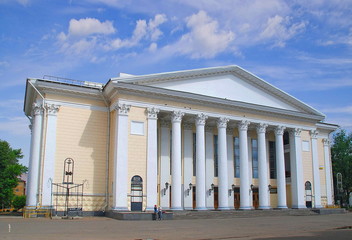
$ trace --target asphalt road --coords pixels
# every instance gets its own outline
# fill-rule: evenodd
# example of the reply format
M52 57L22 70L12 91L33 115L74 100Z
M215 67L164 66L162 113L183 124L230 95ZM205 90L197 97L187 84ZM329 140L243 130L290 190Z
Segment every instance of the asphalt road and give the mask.
M85 218L72 220L29 219L0 217L0 239L19 240L23 239L32 240L51 239L49 240L68 239L79 240L102 239L106 240L115 239L184 239L203 240L214 239L218 240L223 239L281 239L285 240L294 239L352 239L352 213L345 214L322 215L306 216L280 216L248 217L220 219L193 219L162 221L121 221L103 217Z

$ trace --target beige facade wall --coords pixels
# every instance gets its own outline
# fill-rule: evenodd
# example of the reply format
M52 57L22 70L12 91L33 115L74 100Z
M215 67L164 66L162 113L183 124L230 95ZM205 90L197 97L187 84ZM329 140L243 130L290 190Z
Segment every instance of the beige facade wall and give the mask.
M84 211L95 211L102 210L105 204L106 182L107 122L107 112L99 111L94 111L77 107L61 106L57 116L57 141L54 182L59 183L63 181L64 160L69 157L74 160L74 171L73 182L79 184L86 181L84 189Z
M303 145L303 141L307 141L309 144L309 151L304 151L302 147L302 153L303 173L303 183L304 185L306 181L310 181L310 182L312 186L312 193L314 196L314 188L313 171L312 152L311 138L310 137L309 131L302 131L301 134L302 145Z
M146 195L147 171L146 169L147 165L147 118L145 112L146 108L131 107L128 117L129 117L128 136L128 177L127 181L128 187L128 193L130 193L131 189L130 183L133 176L138 175L143 178L143 194ZM144 127L144 135L139 135L131 134L131 123L134 122L143 123ZM143 200L143 208L147 207L146 206L146 202L144 197ZM127 200L130 201L130 198Z

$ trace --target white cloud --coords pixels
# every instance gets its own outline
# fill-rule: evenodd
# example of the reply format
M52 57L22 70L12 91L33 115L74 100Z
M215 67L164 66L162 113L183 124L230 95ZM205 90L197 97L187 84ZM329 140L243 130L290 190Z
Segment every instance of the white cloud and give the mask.
M93 18L87 18L83 19L75 20L77 19L71 19L69 25L69 29L68 31L70 36L86 36L94 34L103 34L103 35L115 33L116 29L113 27L113 23L110 21L101 22L97 19Z
M159 28L160 25L167 21L166 15L162 14L159 14L155 15L154 19L149 19L148 24L146 20L137 20L136 22L136 26L131 37L132 38L125 39L123 40L119 38L117 38L111 41L110 45L106 46L105 45L106 49L113 49L128 48L133 47L137 45L144 39L152 41L157 41L162 34L163 34Z
M166 47L176 54L178 53L188 55L192 58L211 58L220 53L226 50L234 39L235 35L232 31L227 31L220 29L217 21L208 16L206 12L202 11L197 12L199 13L192 15L186 19L186 25L190 31L182 36L178 42L174 44Z
M284 47L285 46L285 42L294 36L299 32L303 30L306 26L305 22L296 23L294 24L290 24L290 18L288 17L284 17L277 15L273 17L268 19L264 29L263 30L259 35L259 39L272 39L275 41L275 45L280 47Z

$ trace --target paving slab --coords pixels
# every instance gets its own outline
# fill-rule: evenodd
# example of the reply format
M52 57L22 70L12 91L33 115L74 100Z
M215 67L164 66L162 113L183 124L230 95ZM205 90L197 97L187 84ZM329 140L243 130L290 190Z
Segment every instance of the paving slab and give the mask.
M352 213L344 214L318 215L288 216L260 216L216 218L210 219L186 219L167 221L122 221L104 217L88 217L80 219L56 219L58 220L44 219L0 218L0 239L13 240L20 240L22 239L31 240L52 239L50 240L73 239L81 240L100 239L106 240L115 239L172 239L191 239L195 240L218 239L290 239L311 238L323 236L325 232L331 236L336 232L336 236L345 237L352 239L352 218Z

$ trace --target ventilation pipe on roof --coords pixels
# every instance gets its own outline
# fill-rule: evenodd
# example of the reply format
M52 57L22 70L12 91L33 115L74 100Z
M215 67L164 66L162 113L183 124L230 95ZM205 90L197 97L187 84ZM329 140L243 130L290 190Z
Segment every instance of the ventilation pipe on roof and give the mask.
M106 154L106 187L105 198L105 202L104 211L106 211L109 205L109 161L110 143L110 109L105 97L102 91L102 89L98 90L100 91L101 95L107 109L107 135Z

